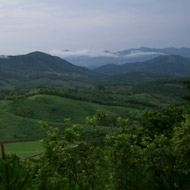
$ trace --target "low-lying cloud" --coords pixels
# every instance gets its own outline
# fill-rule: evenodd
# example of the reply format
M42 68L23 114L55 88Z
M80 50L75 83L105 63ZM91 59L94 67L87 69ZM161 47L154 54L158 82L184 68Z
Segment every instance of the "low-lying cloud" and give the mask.
M107 57L120 58L118 57L127 58L133 58L145 56L158 55L164 55L164 53L158 52L145 52L137 50L133 51L132 51L128 54L124 55L120 55L116 52L104 51L92 51L85 49L81 50L77 50L75 51L67 50L54 50L50 51L50 54L56 56L64 58L75 57L85 56L93 58L94 57Z
M152 55L164 55L164 53L158 52L146 52L140 51L136 50L138 51L133 51L129 54L123 56L126 58L129 58L138 57Z
M77 50L75 51L67 50L54 50L50 51L50 54L53 55L65 58L68 57L76 57L81 56L96 57L117 57L119 56L115 55L112 53L108 51L92 51L85 49L81 50Z

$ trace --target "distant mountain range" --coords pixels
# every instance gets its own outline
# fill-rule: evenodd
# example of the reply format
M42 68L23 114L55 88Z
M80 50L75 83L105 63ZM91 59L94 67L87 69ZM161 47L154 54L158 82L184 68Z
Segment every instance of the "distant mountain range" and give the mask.
M36 87L42 85L46 85L59 87L74 88L87 88L92 86L96 84L123 84L127 83L134 84L158 79L162 78L181 77L190 77L190 58L188 58L176 55L163 56L159 56L155 58L144 62L128 63L121 65L108 64L93 70L90 70L86 68L74 65L73 64L58 57L49 55L45 53L39 52L35 52L24 55L14 56L5 56L0 58L0 89L7 88L25 88L27 89Z
M152 73L165 74L177 77L185 77L190 76L190 58L188 58L176 55L171 55L169 56L160 56L150 60L143 62L131 63L127 63L122 65L118 65L110 64L94 69L94 71L98 72L103 74L110 75L122 74L130 72L145 72Z
M190 58L190 48L172 48L174 47L169 48L165 48L161 49L155 48L140 47L140 48L127 49L127 50L113 52L111 51L98 52L82 51L72 51L68 50L60 51L53 51L51 54L56 55L69 61L76 65L85 67L93 69L107 64L114 64L118 65L126 63L141 62L154 58L160 55L178 55Z

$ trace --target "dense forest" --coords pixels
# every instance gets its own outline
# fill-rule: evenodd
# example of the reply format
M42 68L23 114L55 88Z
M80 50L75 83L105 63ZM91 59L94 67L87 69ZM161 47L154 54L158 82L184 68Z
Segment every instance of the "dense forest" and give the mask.
M52 190L56 189L71 190L100 190L104 189L115 190L142 190L146 189L155 190L165 189L172 190L190 190L190 134L190 107L188 106L189 96L184 94L184 98L187 102L182 106L172 106L145 112L136 118L135 122L131 122L129 118L118 116L115 121L109 119L109 115L101 110L97 110L95 115L86 117L84 124L73 124L69 118L64 118L65 126L64 132L60 127L55 127L43 121L39 123L45 135L41 141L44 148L44 152L25 159L22 159L13 154L6 154L1 157L0 164L0 189L29 190ZM31 96L31 91L14 91L12 95L18 102L25 96ZM59 96L75 96L76 100L81 97L75 92L70 93L69 95L62 90L58 90ZM52 88L41 88L41 94L48 93L53 92ZM11 99L10 92L0 94L2 99ZM189 90L190 88L190 81L183 82ZM89 126L91 130L85 130L86 126ZM98 90L104 90L100 85Z

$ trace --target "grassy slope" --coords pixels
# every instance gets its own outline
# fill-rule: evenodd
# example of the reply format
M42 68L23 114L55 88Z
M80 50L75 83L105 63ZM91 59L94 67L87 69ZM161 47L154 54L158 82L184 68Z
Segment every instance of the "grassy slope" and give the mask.
M137 110L121 107L100 105L92 103L64 98L55 96L47 95L35 95L28 97L25 99L14 102L15 101L6 100L0 101L0 137L1 141L12 140L17 139L40 138L43 134L38 124L38 120L42 120L56 126L64 126L64 118L70 117L72 123L78 123L82 124L85 123L85 117L94 115L97 109L100 109L108 114L112 117L120 116L125 116Z
M35 119L41 119L46 121L59 122L64 122L64 118L66 118L70 117L72 122L75 123L84 123L85 117L89 115L93 115L97 109L100 109L110 115L123 115L129 111L127 108L120 107L106 106L96 104L87 102L60 97L48 95L35 95L25 99L12 104L14 111L13 109L12 113L16 113L17 115L21 115L27 113L28 111L28 115L23 115L23 116ZM22 113L19 114L19 109Z
M38 141L31 141L27 142L21 142L11 143L5 144L5 152L9 154L10 153L15 153L22 158L25 158L39 153L43 151L42 143Z

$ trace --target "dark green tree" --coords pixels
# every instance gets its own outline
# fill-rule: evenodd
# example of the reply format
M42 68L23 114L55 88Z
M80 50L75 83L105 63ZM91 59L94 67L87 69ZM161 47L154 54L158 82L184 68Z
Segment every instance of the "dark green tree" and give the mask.
M190 93L190 80L186 80L183 82L186 87L189 91ZM188 101L190 101L190 95L185 95L183 98Z
M27 164L23 162L15 155L5 155L5 157L4 159L0 158L0 190L26 190L30 185L30 181L29 172L27 168Z

